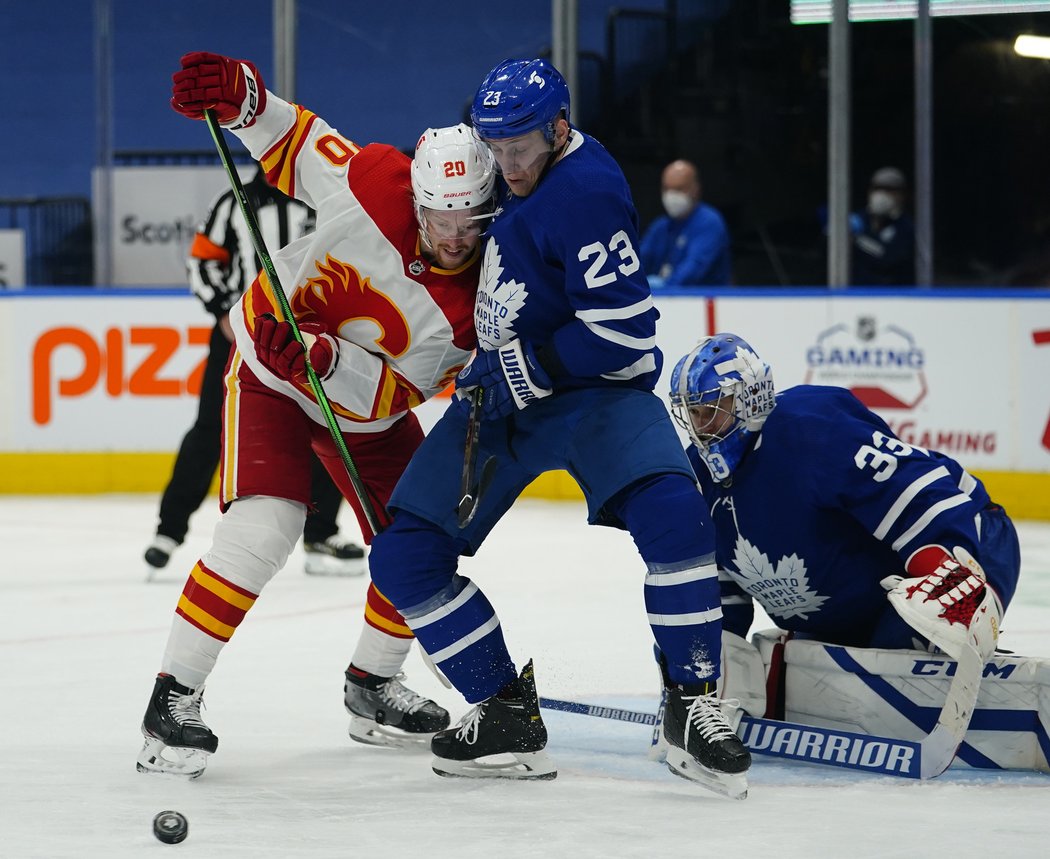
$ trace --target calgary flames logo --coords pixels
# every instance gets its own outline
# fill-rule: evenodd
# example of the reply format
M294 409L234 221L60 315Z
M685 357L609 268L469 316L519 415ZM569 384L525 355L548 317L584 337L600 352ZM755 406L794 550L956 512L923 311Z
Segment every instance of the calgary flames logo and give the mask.
M385 294L373 288L368 277L363 277L353 266L327 255L324 262L315 262L319 276L308 278L306 284L298 288L292 298L291 304L294 315L300 322L314 319L324 322L327 328L333 332L343 330L344 326L373 325L380 330L374 341L382 351L395 358L404 354L410 346L410 335L408 323L397 305ZM357 343L366 337L354 337Z

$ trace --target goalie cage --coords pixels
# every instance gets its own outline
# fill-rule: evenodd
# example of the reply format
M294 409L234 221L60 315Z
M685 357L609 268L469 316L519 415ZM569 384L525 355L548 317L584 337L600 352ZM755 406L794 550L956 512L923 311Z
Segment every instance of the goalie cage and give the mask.
M787 639L779 629L756 632L751 640L761 658L767 679L772 665L783 659L783 708L776 703L775 680L768 691L774 706L765 705L766 695L755 693L753 682L755 662L739 651L753 648L745 640L724 633L726 682L725 697L737 697L748 714L844 732L919 741L933 729L943 706L957 663L948 656L920 651L854 648L801 639ZM975 710L953 765L987 769L1050 771L1050 660L999 653L986 663ZM761 736L755 733L748 745L760 753ZM733 680L746 680L740 689ZM742 667L750 660L752 669Z

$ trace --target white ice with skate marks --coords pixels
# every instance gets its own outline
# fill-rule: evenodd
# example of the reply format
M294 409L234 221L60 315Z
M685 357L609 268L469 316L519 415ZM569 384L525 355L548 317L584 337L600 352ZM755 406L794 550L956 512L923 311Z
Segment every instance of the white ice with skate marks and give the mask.
M0 856L136 858L173 848L186 857L333 857L414 854L429 857L645 857L704 853L742 859L915 857L921 855L1042 857L1049 834L1050 776L955 769L926 783L755 757L748 800L732 803L683 780L648 760L649 727L545 710L557 780L540 783L443 779L430 772L430 755L372 748L348 740L342 674L360 628L366 580L306 577L300 548L263 594L225 652L207 687L204 716L221 740L204 776L193 782L135 772L140 723L184 577L207 545L216 515L211 498L169 566L148 586L141 556L155 525L155 496L0 497L0 690ZM586 526L582 504L519 502L479 553L460 567L483 587L501 616L510 649L520 665L533 656L540 695L643 710L655 709L657 679L642 599L643 570L627 534ZM1005 620L1002 645L1019 653L1050 655L1050 524L1020 524L1024 570L1018 595ZM406 667L409 685L448 707L456 720L469 708L440 685L413 653ZM151 835L151 818L164 809L180 810L189 820L189 837L175 849ZM759 613L756 629L772 625Z

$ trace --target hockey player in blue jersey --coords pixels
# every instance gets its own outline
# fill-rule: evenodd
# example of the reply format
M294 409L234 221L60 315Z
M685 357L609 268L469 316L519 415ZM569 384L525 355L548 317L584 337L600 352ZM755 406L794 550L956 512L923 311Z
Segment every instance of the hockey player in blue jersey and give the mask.
M457 379L458 396L417 452L392 497L393 524L374 541L369 563L376 584L404 616L433 661L474 707L458 727L437 734L432 742L436 773L472 777L553 778L557 770L544 752L546 738L530 661L520 675L505 645L497 613L477 585L457 573L458 556L472 555L525 487L542 472L564 468L577 480L587 499L589 522L629 530L644 562L644 599L653 634L667 661L668 711L665 724L671 770L729 795L744 796L750 756L722 716L713 692L720 662L720 610L710 519L665 406L652 391L663 362L655 338L657 314L638 254L637 217L622 170L598 142L569 124L569 91L559 72L543 60L507 60L491 71L478 89L470 111L477 136L490 147L503 179L501 201L487 236L475 316L480 349ZM457 515L471 395L480 388L478 462L495 464L483 483L475 516L461 529Z
M905 443L894 435L886 423L842 387L800 385L775 394L771 369L740 336L725 333L706 338L676 364L670 383L671 410L692 441L688 454L714 521L725 630L746 638L757 601L781 629L827 643L868 648L928 648L931 643L954 657L978 612L991 613L993 635L1018 582L1020 557L1017 533L1005 511L991 500L983 484L947 455Z

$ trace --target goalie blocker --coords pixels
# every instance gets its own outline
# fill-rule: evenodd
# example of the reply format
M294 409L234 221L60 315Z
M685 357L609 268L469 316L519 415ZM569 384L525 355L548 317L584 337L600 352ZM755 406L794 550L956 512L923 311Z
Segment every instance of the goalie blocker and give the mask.
M752 752L832 764L836 755L844 758L842 764L891 772L894 749L866 748L862 735L916 742L930 733L942 710L957 664L950 656L922 651L854 648L795 638L775 629L754 633L750 642L729 632L723 632L723 679L720 683L724 707L736 698L740 705L733 723ZM974 713L953 765L987 769L1032 770L1050 772L1050 659L997 654L986 662ZM806 737L804 730L777 731L776 720L828 730Z

